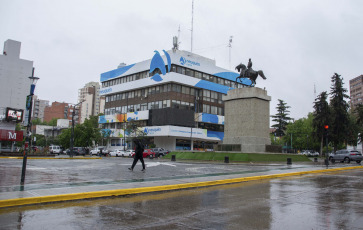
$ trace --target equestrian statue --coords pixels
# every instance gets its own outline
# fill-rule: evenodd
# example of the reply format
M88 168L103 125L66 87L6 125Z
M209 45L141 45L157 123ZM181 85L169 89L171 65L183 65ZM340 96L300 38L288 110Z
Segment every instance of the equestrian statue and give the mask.
M237 69L240 74L236 79L235 81L239 80L242 84L241 80L246 78L250 79L252 83L251 83L250 87L251 87L255 86L257 77L260 76L265 80L266 78L262 70L254 71L252 68L252 64L251 59L250 57L247 68L246 67L243 63L239 64L235 69Z

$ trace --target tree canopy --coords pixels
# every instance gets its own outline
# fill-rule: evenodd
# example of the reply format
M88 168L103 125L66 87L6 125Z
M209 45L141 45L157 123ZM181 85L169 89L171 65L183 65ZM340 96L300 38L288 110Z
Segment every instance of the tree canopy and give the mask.
M287 110L291 107L286 105L288 104L286 103L280 99L278 99L279 102L276 108L277 109L277 113L278 114L270 116L274 119L271 120L277 123L271 126L274 128L276 128L275 135L279 137L284 136L287 128L288 123L291 119L289 116L289 112L291 112Z
M77 124L74 129L74 146L79 147L85 147L93 145L93 143L97 144L102 140L102 136L99 128L98 127L98 116L90 116L90 118L86 119L85 120L83 124ZM71 128L69 128L62 131L61 135L59 135L59 140L62 146L69 149L70 145L71 133Z
M331 120L331 124L329 127L329 137L333 144L335 150L337 150L337 147L346 141L347 141L347 137L349 130L350 117L348 113L349 105L345 100L350 97L346 94L347 90L343 87L344 83L343 82L343 78L339 75L336 72L332 77L331 81L332 83L330 95L331 95L330 105L331 117L330 115Z

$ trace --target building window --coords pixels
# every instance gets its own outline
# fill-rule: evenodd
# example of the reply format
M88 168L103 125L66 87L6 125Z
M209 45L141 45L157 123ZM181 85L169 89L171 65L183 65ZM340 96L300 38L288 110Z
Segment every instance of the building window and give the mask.
M148 104L147 103L143 103L142 105L141 103L141 111L144 111L148 109Z
M211 110L210 105L204 104L203 105L203 112L206 113L212 113L210 112Z
M185 71L185 74L188 76L194 77L194 71L190 69L187 68Z
M170 106L170 100L163 100L163 108L169 108Z
M175 72L185 75L185 68L180 66L177 66L177 71Z

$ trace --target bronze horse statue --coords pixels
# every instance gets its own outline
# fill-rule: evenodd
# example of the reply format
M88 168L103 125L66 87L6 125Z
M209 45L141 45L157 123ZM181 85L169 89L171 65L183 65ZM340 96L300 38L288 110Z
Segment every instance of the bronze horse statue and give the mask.
M250 86L255 86L257 77L260 76L265 80L266 78L262 70L254 71L252 68L252 64L251 59L249 59L248 66L247 68L243 63L242 65L242 63L237 66L236 66L235 70L236 68L240 74L236 79L235 81L239 80L243 78L247 78L251 80L251 82L252 82Z

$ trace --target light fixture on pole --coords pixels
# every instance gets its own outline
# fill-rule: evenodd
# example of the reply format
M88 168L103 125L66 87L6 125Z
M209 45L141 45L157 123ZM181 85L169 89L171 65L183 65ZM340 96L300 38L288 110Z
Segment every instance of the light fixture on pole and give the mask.
M27 155L31 148L31 116L32 110L33 98L35 87L36 84L39 79L38 77L34 77L34 67L32 71L32 76L29 77L30 81L31 81L30 90L30 95L27 96L26 103L26 109L28 112L27 128L26 135L25 148L23 158L23 162L21 178L21 184L23 185L25 181L25 177L27 160Z

